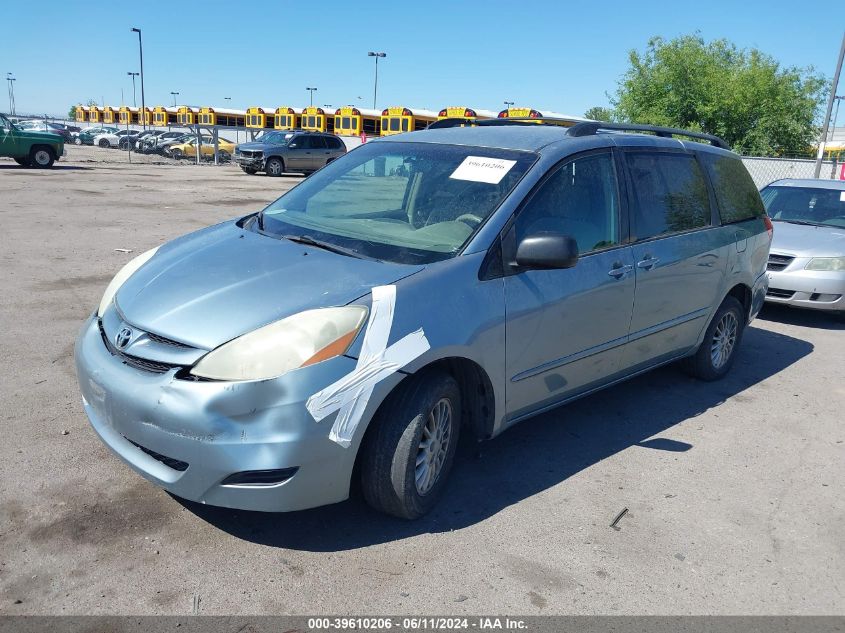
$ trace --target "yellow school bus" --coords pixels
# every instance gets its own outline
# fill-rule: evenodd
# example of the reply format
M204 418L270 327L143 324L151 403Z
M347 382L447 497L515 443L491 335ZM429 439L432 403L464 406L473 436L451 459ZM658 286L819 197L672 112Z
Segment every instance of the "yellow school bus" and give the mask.
M77 105L75 112L75 118L76 122L80 122L81 123L87 121L87 114L86 107L82 105Z
M100 123L102 119L102 114L99 107L95 106L89 106L88 111L88 121L92 123Z
M334 128L334 117L328 117L323 109L315 106L310 106L302 109L301 124L301 129L306 130L324 132L333 132Z
M139 108L137 116L139 124L146 125L152 125L152 113L150 108Z
M177 109L163 106L156 106L153 110L153 126L168 126L177 124L176 114L176 110Z
M178 125L193 125L197 122L196 109L188 106L180 106L177 110L176 118Z
M360 136L362 132L369 136L378 136L380 132L380 112L376 110L365 109L361 109L351 106L339 108L335 111L334 122L334 133L343 136Z
M278 130L290 130L299 128L301 115L293 108L289 107L279 107L275 110L274 119L274 128Z
M234 127L245 127L246 123L246 112L242 110L227 109L221 108L209 108L215 114L215 125Z
M260 107L249 107L246 112L246 127L252 129L272 129L274 125L274 121L273 117L266 113L264 109Z
M133 109L127 106L122 106L118 112L118 122L125 125L130 124L134 124L138 123L138 118L137 111L133 111Z
M102 110L102 122L106 124L113 124L117 122L118 118L115 109L109 106L105 106Z
M474 120L480 118L491 118L487 116L479 116L478 112L471 108L461 106L445 107L439 111L437 119L442 120L448 118L460 118Z
M381 135L384 136L405 132L425 129L429 124L437 120L437 113L425 110L417 110L413 111L405 107L390 107L383 110L381 114Z
M498 118L542 118L544 114L532 108L509 108L498 112Z

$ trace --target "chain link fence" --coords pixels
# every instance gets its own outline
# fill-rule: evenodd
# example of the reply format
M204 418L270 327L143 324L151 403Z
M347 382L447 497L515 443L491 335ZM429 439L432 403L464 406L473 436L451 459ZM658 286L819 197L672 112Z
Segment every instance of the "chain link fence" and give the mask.
M743 156L742 160L759 189L776 180L788 178L814 178L816 160L812 159L800 158L776 158ZM819 177L825 179L843 179L842 167L843 163L836 160L827 160L823 162Z

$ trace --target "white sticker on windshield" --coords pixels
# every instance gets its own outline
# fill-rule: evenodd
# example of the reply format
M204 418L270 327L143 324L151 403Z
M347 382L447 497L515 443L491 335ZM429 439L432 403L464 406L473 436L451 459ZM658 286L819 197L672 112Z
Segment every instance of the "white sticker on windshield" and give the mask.
M843 192L840 192L840 202L845 202L845 191L841 191Z
M464 160L449 177L454 179L494 184L498 184L502 179L512 168L517 162L513 160L509 160L474 156L468 156Z

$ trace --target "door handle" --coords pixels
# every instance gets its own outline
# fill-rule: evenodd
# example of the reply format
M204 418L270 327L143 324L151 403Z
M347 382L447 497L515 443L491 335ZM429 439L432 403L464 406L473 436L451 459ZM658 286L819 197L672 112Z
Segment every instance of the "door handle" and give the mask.
M654 258L649 255L642 260L637 263L637 267L646 270L650 270L660 261L659 258Z
M629 265L622 265L618 263L608 272L608 275L618 279L622 278L626 274L633 270L633 266Z

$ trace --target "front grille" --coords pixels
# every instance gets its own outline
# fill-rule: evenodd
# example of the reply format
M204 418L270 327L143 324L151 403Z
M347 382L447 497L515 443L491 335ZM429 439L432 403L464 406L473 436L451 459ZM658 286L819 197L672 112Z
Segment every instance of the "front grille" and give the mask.
M180 460L162 455L135 442L130 439L122 436L128 441L135 446L148 455L152 457L161 463L176 471L183 472L189 467L188 463Z
M795 258L791 256L772 254L770 253L767 265L767 270L772 271L780 271L785 269Z
M177 341L173 340L148 332L147 336L150 340L160 344L184 349L191 348L191 346Z
M162 374L173 369L184 367L181 365L154 361L127 354L116 348L108 338L103 327L102 320L98 320L98 324L102 339L106 347L112 355L116 356L125 364L134 368L153 373Z
M795 293L794 291L791 291L774 288L770 288L767 292L767 296L775 298L787 299L792 298Z

